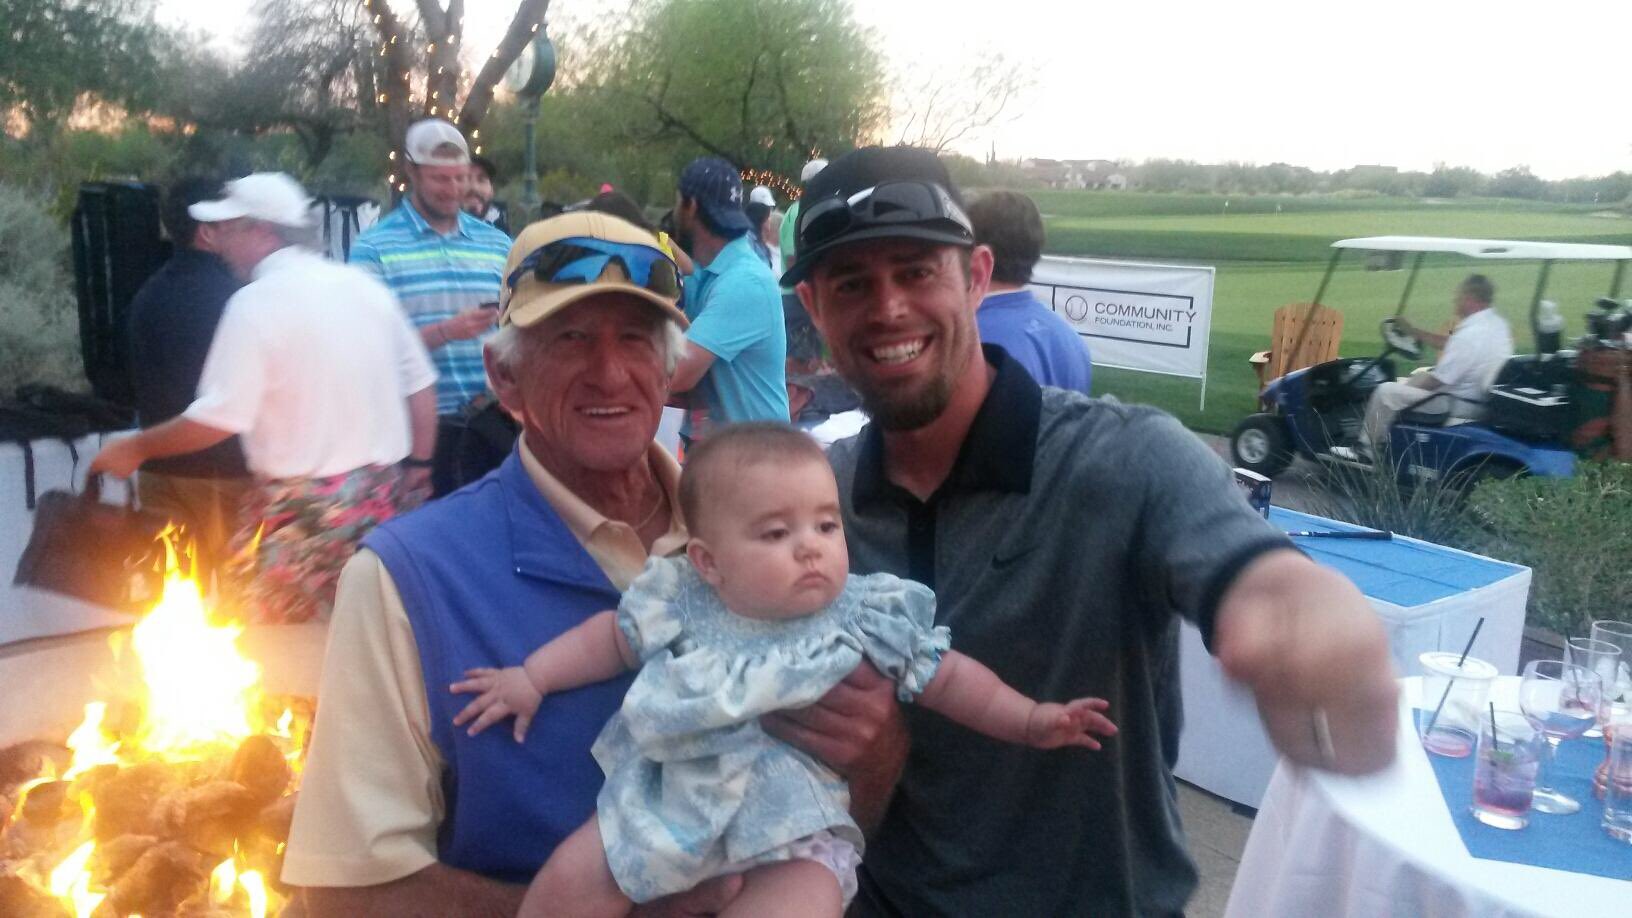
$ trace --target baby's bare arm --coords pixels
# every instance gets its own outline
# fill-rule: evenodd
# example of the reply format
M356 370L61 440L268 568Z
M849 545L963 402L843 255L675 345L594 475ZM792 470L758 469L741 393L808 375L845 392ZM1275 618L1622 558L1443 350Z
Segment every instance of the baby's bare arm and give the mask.
M638 666L638 661L616 622L617 612L609 610L599 613L539 648L527 657L523 666L529 680L542 696L607 680Z
M468 732L473 736L507 717L514 717L513 736L521 743L542 700L549 694L606 680L637 665L634 655L617 625L615 611L601 612L531 653L522 666L470 669L465 672L465 679L449 686L453 693L478 695L454 717L455 726L469 725Z
M1074 744L1097 750L1100 746L1091 734L1114 735L1117 729L1102 713L1109 705L1101 699L1083 698L1064 704L1038 703L1009 686L985 665L957 651L948 651L917 702L974 730L1006 742L1045 748Z

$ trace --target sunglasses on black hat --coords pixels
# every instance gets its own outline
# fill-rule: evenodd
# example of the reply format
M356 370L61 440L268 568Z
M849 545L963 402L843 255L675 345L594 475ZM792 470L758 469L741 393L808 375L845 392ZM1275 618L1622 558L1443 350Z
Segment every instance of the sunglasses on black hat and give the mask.
M799 248L807 251L814 250L856 231L894 225L909 224L940 228L973 241L973 229L969 218L944 187L930 182L897 181L882 183L844 197L833 197L801 207L796 233Z

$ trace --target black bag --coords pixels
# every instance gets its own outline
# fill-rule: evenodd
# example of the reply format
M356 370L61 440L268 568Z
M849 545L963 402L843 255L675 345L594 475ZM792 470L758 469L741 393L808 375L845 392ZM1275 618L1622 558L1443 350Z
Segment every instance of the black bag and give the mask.
M460 432L456 454L453 461L454 490L479 479L500 465L514 448L520 429L519 424L505 411L496 398L484 394L466 405L461 414L463 428Z
M52 591L120 611L142 612L161 596L163 575L163 545L156 539L168 523L166 517L134 509L133 497L123 507L100 502L101 478L92 476L81 494L60 490L49 491L39 497L32 534L18 564L14 584Z

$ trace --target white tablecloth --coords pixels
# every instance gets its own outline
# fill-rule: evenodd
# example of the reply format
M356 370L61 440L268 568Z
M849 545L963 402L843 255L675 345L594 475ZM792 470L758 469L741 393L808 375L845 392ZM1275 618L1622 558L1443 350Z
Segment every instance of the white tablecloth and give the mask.
M1226 918L1275 918L1279 916L1438 918L1555 915L1561 918L1624 918L1632 913L1632 883L1469 856L1453 823L1430 765L1416 738L1410 710L1417 702L1419 679L1404 679L1400 715L1400 755L1392 767L1376 775L1354 779L1282 765L1276 771L1250 835L1226 911ZM1495 690L1498 704L1511 704L1518 680L1501 679Z
M1440 546L1396 536L1393 552L1437 568L1428 583L1410 583L1411 572L1389 570L1368 559L1377 543L1305 540L1299 544L1316 560L1352 577L1360 586L1388 631L1393 660L1400 675L1418 675L1420 653L1437 650L1460 652L1481 616L1486 619L1471 654L1494 664L1503 674L1516 674L1531 576L1531 570ZM1251 694L1228 680L1206 649L1197 628L1186 623L1181 634L1180 672L1184 703L1184 727L1175 775L1215 794L1248 806L1258 807L1278 758L1264 733ZM1275 508L1271 519L1291 529L1346 528L1343 524ZM1453 591L1443 585L1446 579L1476 585ZM1418 603L1392 602L1384 596L1428 598Z

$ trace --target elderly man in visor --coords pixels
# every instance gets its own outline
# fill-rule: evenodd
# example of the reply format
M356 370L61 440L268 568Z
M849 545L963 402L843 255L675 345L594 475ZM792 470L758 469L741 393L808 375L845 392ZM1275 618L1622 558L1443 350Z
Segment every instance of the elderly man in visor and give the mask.
M590 816L603 778L588 749L631 681L626 676L550 699L523 744L498 730L472 737L452 725L461 702L447 688L470 667L518 665L528 652L617 601L650 556L679 550L688 538L677 498L678 464L653 441L685 329L675 266L649 232L609 215L581 211L533 224L519 236L506 261L503 313L483 355L492 389L523 429L515 449L499 468L474 484L374 532L343 571L331 631L316 723L282 879L304 889L310 915L514 915L526 884L559 843ZM712 911L741 883L727 879L699 888L688 901L657 906Z
M1353 773L1378 769L1392 760L1398 715L1385 635L1362 595L1346 579L1309 561L1249 508L1224 466L1207 447L1163 412L1039 386L1002 348L980 344L975 315L990 282L994 257L978 244L944 165L927 150L874 147L841 156L807 184L798 223L795 260L787 275L873 420L863 433L831 449L854 572L886 571L926 583L938 592L937 623L950 626L957 649L989 662L1001 677L1038 699L1105 696L1122 733L1101 752L1044 753L999 744L893 702L890 685L864 671L811 708L779 715L773 731L844 771L855 789L896 788L870 837L853 915L1180 915L1197 880L1184 846L1171 771L1177 725L1177 628L1180 617L1194 621L1227 671L1253 692L1274 744L1294 762Z

